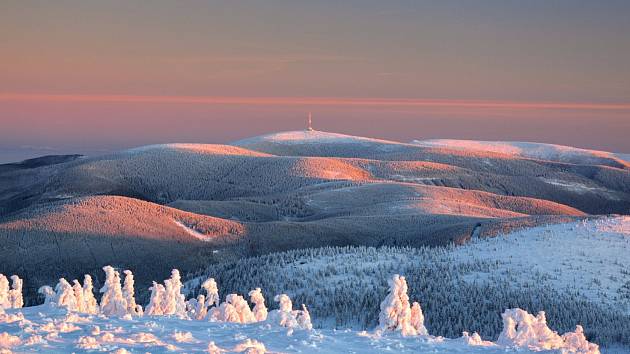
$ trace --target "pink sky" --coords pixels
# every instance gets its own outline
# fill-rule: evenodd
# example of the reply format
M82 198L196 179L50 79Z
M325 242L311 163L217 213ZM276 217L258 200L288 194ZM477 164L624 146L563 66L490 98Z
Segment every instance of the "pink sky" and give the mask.
M630 153L630 48L627 44L629 2L557 0L553 1L501 2L480 0L476 2L443 1L437 2L355 0L333 1L190 1L184 6L167 0L92 2L69 0L53 2L6 0L0 12L0 162L38 154L75 152L92 154L149 143L170 142L223 142L269 132L302 128L305 115L312 110L317 129L403 141L424 138L454 138L537 141Z

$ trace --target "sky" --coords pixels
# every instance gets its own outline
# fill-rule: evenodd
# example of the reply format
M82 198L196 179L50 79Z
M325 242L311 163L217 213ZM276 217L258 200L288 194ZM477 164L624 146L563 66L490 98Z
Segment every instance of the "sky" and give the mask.
M351 0L179 1L66 1L1 0L0 9L0 163L45 154L80 153L92 155L152 143L179 142L222 143L269 132L301 129L310 110L315 129L402 141L430 138L536 141L628 153L630 149L630 1L533 0L523 1L396 1Z

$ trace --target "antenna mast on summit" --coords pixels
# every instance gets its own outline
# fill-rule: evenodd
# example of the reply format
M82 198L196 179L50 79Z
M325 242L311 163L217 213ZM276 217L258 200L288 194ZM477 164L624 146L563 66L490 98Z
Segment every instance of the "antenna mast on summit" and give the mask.
M307 131L313 131L314 129L312 127L312 115L310 111L308 115L307 126Z

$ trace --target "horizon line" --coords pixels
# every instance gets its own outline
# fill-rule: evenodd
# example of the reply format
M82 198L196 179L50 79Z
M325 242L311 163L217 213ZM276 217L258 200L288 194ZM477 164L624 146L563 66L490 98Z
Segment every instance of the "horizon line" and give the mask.
M230 96L184 96L150 95L70 94L40 94L0 93L0 101L81 102L139 103L204 104L227 105L258 105L301 106L316 105L323 106L386 106L431 107L487 108L494 109L532 109L587 110L630 110L630 103L557 102L533 101L490 100L438 99L388 98L355 98L313 97L259 96L244 97Z

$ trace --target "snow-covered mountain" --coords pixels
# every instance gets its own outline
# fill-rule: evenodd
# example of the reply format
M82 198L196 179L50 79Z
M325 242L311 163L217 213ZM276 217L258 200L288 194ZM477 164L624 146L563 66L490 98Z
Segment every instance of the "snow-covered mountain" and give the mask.
M150 282L174 267L188 273L213 265L286 251L326 247L413 247L463 245L475 239L528 230L538 235L544 225L575 223L613 213L625 215L630 213L630 166L614 154L541 144L440 141L405 143L316 131L281 132L242 140L229 145L203 144L166 144L145 146L97 157L48 157L30 162L0 166L0 273L21 275L26 279L24 293L27 304L39 303L37 288L55 282L60 274L73 279L89 272L98 284L102 266L109 264L135 270L139 300L147 300ZM465 249L497 261L492 266L486 261L471 257L469 263L495 275L507 273L516 281L516 273L498 267L502 255L475 249L477 242ZM543 305L572 307L564 281L550 284L561 302L546 301ZM596 297L608 299L614 294L581 288L580 296L596 306L608 306L609 302L596 302ZM388 271L411 270L411 278L422 278L407 261L396 261ZM313 301L313 311L324 325L330 317L320 301ZM579 248L597 248L565 230L562 242L568 244L573 236ZM573 249L562 262L582 265L579 250ZM356 323L338 322L352 326L373 324L373 318L365 317ZM483 297L483 291L470 286L457 289ZM610 282L590 277L583 284L606 285ZM523 244L537 245L536 235L524 237ZM369 270L368 275L382 277L383 268ZM499 293L507 291L503 281L494 281ZM511 305L502 302L503 308L492 308L491 317ZM436 333L458 336L462 333L440 332L445 328L433 327ZM353 306L336 310L350 317ZM394 259L418 259L404 252ZM533 263L522 263L523 270L537 269ZM501 244L487 244L486 249L501 249ZM569 276L593 276L590 270ZM457 262L439 271L460 267ZM384 250L373 259L390 255ZM509 246L511 250L519 250L519 244ZM276 269L272 273L292 273ZM505 252L515 258L519 253ZM606 265L605 256L597 258ZM347 288L359 294L356 287Z

